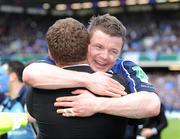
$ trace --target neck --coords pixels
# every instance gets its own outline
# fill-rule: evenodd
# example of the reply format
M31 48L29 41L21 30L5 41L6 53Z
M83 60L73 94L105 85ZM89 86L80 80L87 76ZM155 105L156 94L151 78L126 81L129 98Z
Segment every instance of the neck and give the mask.
M83 60L85 61L75 62L64 64L55 64L62 68L68 66L76 65L81 64L88 64L87 60Z
M19 93L24 84L25 83L18 82L14 82L14 83L10 85L10 90L8 94L11 98L12 99L16 99L19 95Z

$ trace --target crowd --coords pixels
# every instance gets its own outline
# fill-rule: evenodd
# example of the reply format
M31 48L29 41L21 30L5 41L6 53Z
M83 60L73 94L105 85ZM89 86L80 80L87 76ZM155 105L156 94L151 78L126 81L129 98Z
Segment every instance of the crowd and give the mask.
M0 55L3 56L8 56L14 58L12 57L21 56L28 56L34 54L44 54L46 53L47 45L46 40L45 42L44 34L46 30L46 24L44 25L43 23L39 23L38 18L35 19L37 20L34 20L30 17L23 15L13 15L5 14L1 13L0 16L2 20L0 22Z
M152 13L125 13L118 15L114 15L118 18L128 27L127 34L127 42L124 48L124 52L140 52L151 53L151 54L155 60L159 53L167 54L171 54L180 52L180 36L179 32L180 26L180 21L176 20L179 16L180 12L167 12L165 11L160 14L151 12ZM12 14L8 14L0 13L1 20L0 23L0 56L7 55L12 57L21 56L26 56L34 54L45 54L47 50L47 43L45 40L45 33L49 25L51 25L54 20L56 20L56 17L37 16L33 16L20 14L21 15ZM80 18L79 20L87 25L87 20L85 17L84 19Z
M161 100L165 106L166 110L170 111L180 111L180 79L180 74L178 73L163 73L157 72L155 73L149 74L149 78L151 83L156 87L157 92L159 95L161 99Z
M7 14L0 24L0 53L2 56L5 55L12 58L19 56L29 56L33 54L38 54L47 55L47 43L45 40L44 34L47 28L51 22L46 23L44 19L38 19L38 17L27 17L26 19L24 15L20 15L16 17L17 15L11 15ZM144 20L146 21L144 22L149 23L147 27L142 28L142 31L137 31L136 33L136 28L140 28L141 23L133 28L134 27L130 25L131 21L127 25L129 29L128 34L128 40L124 48L124 52L128 51L132 51L134 52L138 51L145 52L154 51L156 57L158 53L162 53L171 54L180 51L178 44L178 34L174 28L173 20L171 23L167 23L164 21L158 23L155 21L149 22L150 17ZM166 109L170 111L175 110L180 110L180 103L179 99L180 95L178 91L179 89L179 83L180 77L178 73L165 74L153 73L149 75L150 81L155 87L160 98ZM8 70L9 78L12 71ZM21 84L20 89L24 86L24 83L19 83ZM15 98L19 98L20 95L16 95ZM157 128L155 133L154 131L154 135L157 134ZM176 22L175 26L178 26L178 22ZM24 108L21 112L25 112ZM33 132L31 136L33 138ZM21 22L24 17L25 19ZM13 99L14 95L11 96ZM20 20L15 20L17 18ZM127 22L123 21L124 17L123 17L122 21ZM22 90L18 91L18 93ZM8 134L5 136L9 136ZM21 125L18 126L21 127Z
M128 37L128 46L126 51L145 52L150 52L156 54L160 53L171 54L176 52L180 52L180 48L179 44L180 40L180 36L179 32L180 26L180 22L177 20L175 20L179 17L179 13L175 14L171 12L167 11L169 12L159 12L149 13L138 13L138 17L136 16L126 16L128 17L126 23L124 23L128 25L129 32Z
M180 12L168 12L165 11L160 14L158 13L139 13L134 16L136 14L130 13L125 13L122 15L116 15L127 27L127 40L123 52L143 52L148 55L149 53L152 59L156 59L159 53L166 54L180 53L180 33L180 21L177 20L180 14ZM47 51L47 43L45 39L45 33L48 27L56 18L54 17L34 16L19 14L21 15L4 13L0 13L1 20L0 23L0 49L1 63L2 61L2 57L15 59L19 56L22 57L36 55L46 55ZM174 110L180 109L180 104L179 100L180 94L178 86L179 77L178 73L175 75L170 74L162 75L158 73L150 75L152 82L157 88L159 94L163 102L165 103L168 110ZM82 18L78 20L82 22ZM83 22L87 24L85 19Z

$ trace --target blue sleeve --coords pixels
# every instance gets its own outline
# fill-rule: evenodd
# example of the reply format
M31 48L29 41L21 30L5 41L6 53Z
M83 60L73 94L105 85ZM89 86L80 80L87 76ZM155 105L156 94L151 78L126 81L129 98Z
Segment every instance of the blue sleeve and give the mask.
M112 67L113 72L122 74L124 77L128 82L129 88L130 86L130 91L131 93L136 92L142 91L155 92L155 90L154 86L149 83L148 81L148 77L144 71L143 71L141 67L134 63L135 62L129 61L117 60L116 63L113 68Z
M8 92L9 88L9 77L7 73L3 68L4 67L0 67L0 94L3 93L4 93Z
M45 63L53 65L55 65L55 62L48 56L47 56L42 59L37 62L39 63Z

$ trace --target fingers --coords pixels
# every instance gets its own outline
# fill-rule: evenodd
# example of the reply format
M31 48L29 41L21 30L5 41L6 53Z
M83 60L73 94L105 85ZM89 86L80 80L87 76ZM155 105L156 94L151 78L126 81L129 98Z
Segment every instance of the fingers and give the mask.
M116 94L123 95L127 95L127 93L125 91L125 87L123 86L118 82L112 79L111 82L110 87L109 85L108 91L109 91Z
M60 97L56 98L56 101L70 101L68 102L73 101L76 99L76 96L67 96L63 97Z
M86 90L81 90L77 89L77 90L70 92L73 94L79 95L83 93L84 92L86 92Z
M110 86L111 86L116 89L124 91L125 89L126 88L117 81L111 78L109 78ZM106 75L104 76L112 77L112 74L106 73L100 73L102 74Z
M113 79L111 79L111 82L113 86L111 86L120 90L125 90L125 87L122 85L117 81Z
M87 90L82 89L78 89L76 90L71 92L72 94L79 95L87 93L85 94L90 93L92 93Z
M74 103L72 102L65 102L57 101L59 102L55 102L54 105L54 106L59 107L73 107L74 105Z
M105 91L106 96L113 97L121 97L121 94L117 94L112 92L113 91Z
M128 93L123 90L118 89L120 88L110 87L108 91L112 93L117 94L122 96L127 95L127 94Z
M76 116L76 113L75 113L73 108L68 108L64 109L61 109L57 110L57 113L62 113L63 116L68 117L72 117Z
M109 77L112 77L112 74L107 73L103 72L102 74L103 74Z

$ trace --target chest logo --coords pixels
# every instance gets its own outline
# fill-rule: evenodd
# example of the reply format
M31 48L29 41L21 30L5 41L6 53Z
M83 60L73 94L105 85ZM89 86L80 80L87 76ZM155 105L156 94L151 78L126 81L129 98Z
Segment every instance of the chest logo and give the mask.
M138 66L134 66L133 68L132 66L133 71L137 72L136 73L136 77L137 77L143 82L148 83L148 77L144 71Z

